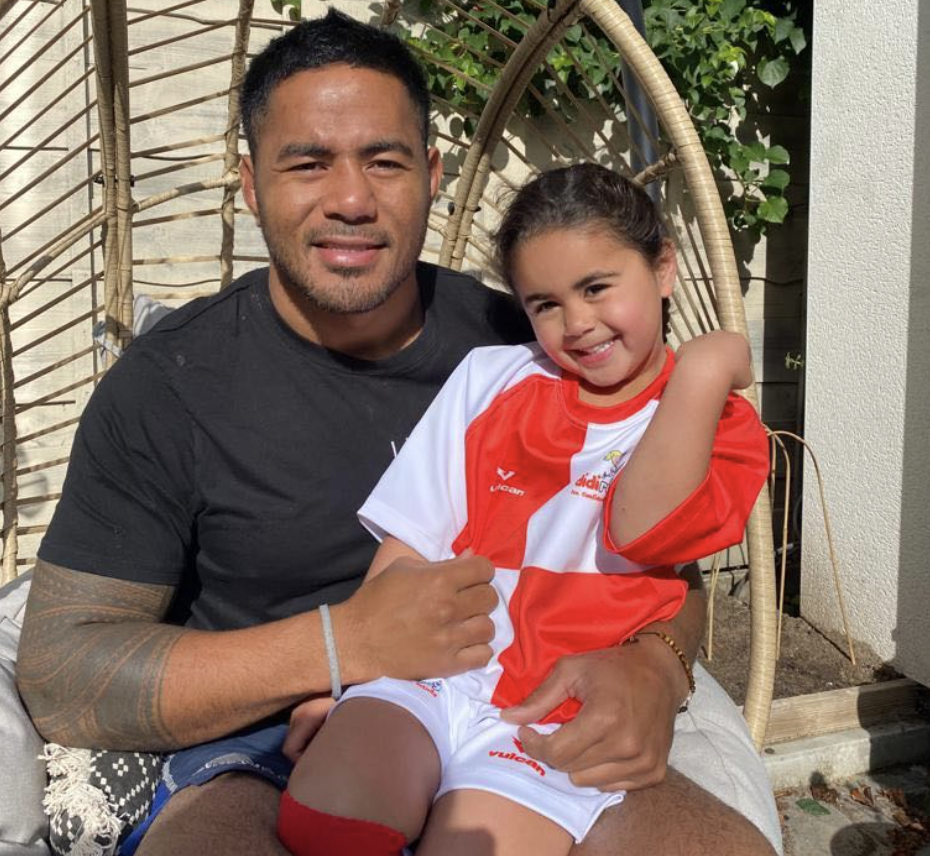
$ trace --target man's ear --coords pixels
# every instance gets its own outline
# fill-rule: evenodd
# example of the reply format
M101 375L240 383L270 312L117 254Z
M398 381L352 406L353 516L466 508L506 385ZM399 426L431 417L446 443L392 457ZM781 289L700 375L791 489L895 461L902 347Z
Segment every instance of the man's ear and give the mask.
M427 150L428 168L430 179L430 198L434 200L438 193L443 174L441 155L437 147L431 147Z
M666 239L655 268L661 297L668 298L672 295L677 275L677 260L675 247L672 241Z
M259 210L255 186L255 181L254 166L250 155L242 155L240 162L240 175L243 197L247 206L253 214L257 222L260 224Z

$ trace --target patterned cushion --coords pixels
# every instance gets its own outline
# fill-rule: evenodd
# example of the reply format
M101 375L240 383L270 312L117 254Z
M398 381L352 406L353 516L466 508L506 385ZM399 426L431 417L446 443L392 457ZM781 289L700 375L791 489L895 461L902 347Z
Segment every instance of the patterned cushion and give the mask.
M146 753L76 749L46 743L44 756L47 763L49 781L43 805L50 819L50 842L53 852L70 856L112 856L124 836L147 815L161 773L163 755Z

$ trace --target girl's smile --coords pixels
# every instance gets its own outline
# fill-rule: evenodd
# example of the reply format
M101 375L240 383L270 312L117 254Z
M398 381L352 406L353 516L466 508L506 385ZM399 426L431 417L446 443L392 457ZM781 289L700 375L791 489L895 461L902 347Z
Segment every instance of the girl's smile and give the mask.
M671 295L677 268L673 248L667 244L654 266L637 250L615 237L607 226L594 225L583 228L552 228L519 243L514 250L511 270L513 287L529 315L536 337L548 356L564 370L580 376L580 397L589 403L607 406L629 400L648 386L659 374L666 360L662 331L662 301Z

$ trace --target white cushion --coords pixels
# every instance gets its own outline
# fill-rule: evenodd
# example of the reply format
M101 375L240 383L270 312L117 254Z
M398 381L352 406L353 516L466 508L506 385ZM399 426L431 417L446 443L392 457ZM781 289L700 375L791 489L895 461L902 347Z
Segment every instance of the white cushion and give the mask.
M0 768L3 772L0 787L0 856L46 856L50 851L44 840L48 835L48 820L42 807L46 779L45 764L39 758L43 750L43 741L35 730L17 692L15 681L15 662L25 604L31 580L29 572L0 589Z

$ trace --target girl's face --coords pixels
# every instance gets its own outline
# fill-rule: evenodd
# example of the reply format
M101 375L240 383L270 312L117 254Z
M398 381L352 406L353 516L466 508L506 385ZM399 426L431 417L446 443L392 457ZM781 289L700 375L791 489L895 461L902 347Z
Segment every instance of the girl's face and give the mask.
M541 347L556 364L579 377L581 400L606 407L629 400L647 387L660 374L666 358L662 334L662 299L671 295L677 269L673 247L667 244L655 267L640 253L602 228L554 228L518 244L514 251L511 266L512 286L527 312Z

